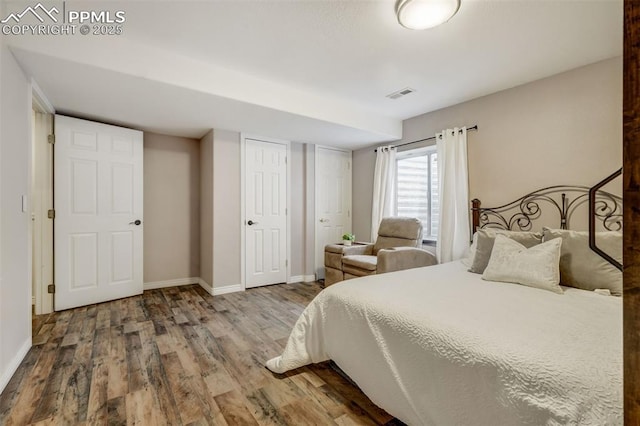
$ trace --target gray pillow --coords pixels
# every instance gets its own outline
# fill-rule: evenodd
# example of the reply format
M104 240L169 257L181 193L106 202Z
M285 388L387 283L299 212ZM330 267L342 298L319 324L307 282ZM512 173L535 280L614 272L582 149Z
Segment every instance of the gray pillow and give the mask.
M477 242L478 236L477 232L473 234L472 243L467 251L465 255L461 260L461 263L468 268L471 268L477 247Z
M560 262L561 284L590 291L597 289L609 289L612 295L622 296L622 272L589 248L588 233L575 231L543 228L544 242L556 238L562 238L562 244ZM622 263L622 233L613 231L597 232L596 241L598 246L615 259Z
M527 248L540 244L542 241L542 234L537 232L531 232L509 231L497 229L486 228L477 231L477 245L474 257L469 272L482 274L488 265L495 240L496 234L504 235L522 244Z

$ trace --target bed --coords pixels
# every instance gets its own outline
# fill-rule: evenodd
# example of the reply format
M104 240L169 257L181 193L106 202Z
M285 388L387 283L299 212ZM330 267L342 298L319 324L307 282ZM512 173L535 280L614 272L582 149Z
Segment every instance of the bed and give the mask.
M468 265L457 261L439 265L359 278L341 282L322 291L309 305L296 323L282 355L266 362L270 370L281 373L312 363L332 360L378 405L408 425L489 425L544 424L609 425L622 424L622 298L564 286L561 294L520 285L483 280L481 275L468 272ZM579 196L567 197L567 187L552 187L561 191L561 202L553 201L549 187L515 201L516 212L505 216L503 208L481 208L479 202L474 202L474 230L499 223L508 228L528 229L540 213L541 201L559 207L561 227L566 228L576 207L584 203L596 207L591 217L599 217L606 226L619 226L619 200L607 193L599 201L589 197L589 188L578 188Z

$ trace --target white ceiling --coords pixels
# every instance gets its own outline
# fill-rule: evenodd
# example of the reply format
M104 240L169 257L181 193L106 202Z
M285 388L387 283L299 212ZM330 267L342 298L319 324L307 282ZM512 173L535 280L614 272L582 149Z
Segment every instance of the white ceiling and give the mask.
M209 128L222 128L299 141L355 148L401 137L401 120L621 54L622 50L622 0L463 0L459 12L448 23L430 30L410 31L396 24L393 1L300 0L296 1L184 1L66 2L66 8L124 10L127 18L122 36L3 36L24 68L30 72L59 111L163 133L200 138ZM398 100L387 99L385 95L408 86L418 91ZM26 3L8 3L4 10L22 9Z

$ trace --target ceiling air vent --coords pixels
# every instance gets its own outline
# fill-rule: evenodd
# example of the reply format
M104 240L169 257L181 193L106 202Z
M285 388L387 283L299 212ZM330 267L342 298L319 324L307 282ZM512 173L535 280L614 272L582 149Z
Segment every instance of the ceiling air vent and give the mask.
M417 90L408 87L403 89L402 89L387 95L386 96L387 98L392 99L397 99L404 96L414 92Z

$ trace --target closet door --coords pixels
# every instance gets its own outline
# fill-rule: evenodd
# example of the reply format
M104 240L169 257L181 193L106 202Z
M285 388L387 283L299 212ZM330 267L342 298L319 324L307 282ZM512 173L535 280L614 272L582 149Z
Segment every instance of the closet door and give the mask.
M351 214L352 202L352 171L351 167L352 153L348 151L325 147L317 146L315 154L315 191L316 197L315 218L316 240L315 255L316 259L315 266L317 279L324 279L324 247L328 244L341 243L343 233L352 233L352 218Z
M245 251L246 255L245 266L246 288L285 282L287 278L287 174L287 145L251 139L246 139L245 146Z
M54 204L55 310L61 310L141 294L143 290L143 132L57 115L55 119L56 142L54 146Z

